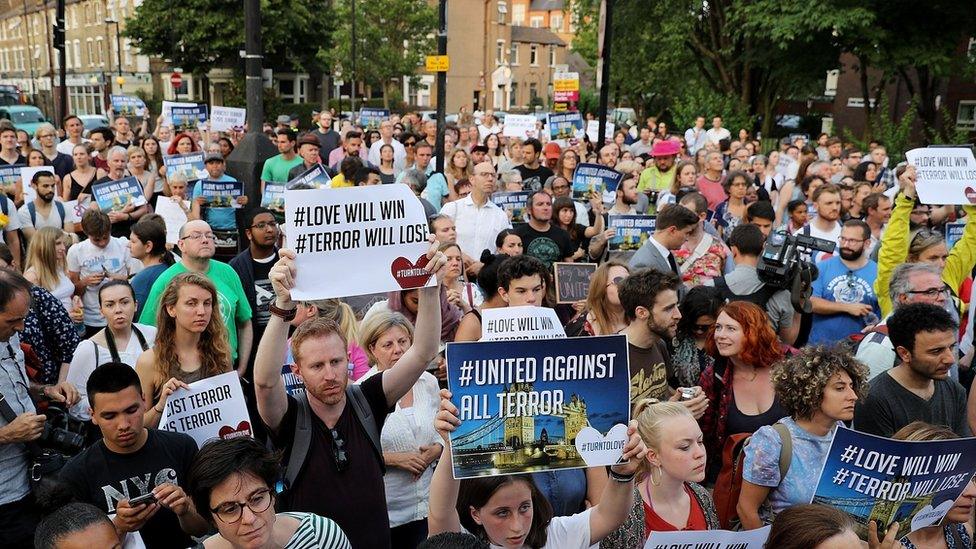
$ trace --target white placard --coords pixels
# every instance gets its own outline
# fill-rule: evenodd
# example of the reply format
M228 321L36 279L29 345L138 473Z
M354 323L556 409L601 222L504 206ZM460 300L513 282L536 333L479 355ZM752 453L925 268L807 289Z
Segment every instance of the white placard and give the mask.
M172 127L173 125L171 114L171 108L175 106L180 107L196 107L198 103L173 102L164 100L161 107L162 121L161 125Z
M82 200L75 200L64 202L66 213L67 221L74 223L80 223L82 218L89 208L91 204L90 196Z
M35 173L42 172L46 172L55 175L54 168L51 166L40 166L38 167L21 167L21 175L24 203L26 203L34 201L36 197L36 189L30 185ZM56 185L55 193L57 197L60 185Z
M166 242L170 244L176 244L179 239L179 233L182 226L188 221L186 212L173 197L160 196L155 207L155 213L159 215L164 219L166 226ZM189 201L183 201L183 205L189 209Z
M917 175L916 188L920 201L925 204L954 205L976 204L976 160L970 147L946 147L944 148L916 148L905 153L909 164L915 166Z
M520 115L510 114L506 116L503 131L503 136L512 137L516 137L522 139L539 137L536 127L537 118L533 115Z
M758 529L743 531L711 530L707 531L651 532L643 549L678 549L691 548L724 549L762 549L769 535L772 526L768 525Z
M590 141L595 144L599 144L599 139L598 135L599 131L599 120L588 120L586 126L586 133ZM613 140L614 128L614 124L608 121L606 124L605 137L608 142Z
M246 109L240 108L218 106L214 106L211 111L210 128L213 131L239 131L243 130L246 118Z
M521 340L558 339L566 338L566 333L554 310L546 307L526 306L517 306L485 309L482 313L482 341Z
M296 253L297 276L291 294L294 300L312 300L360 295L436 285L436 280L424 269L427 259L429 229L423 205L406 185L378 185L352 188L293 190L285 190L285 232L288 236L288 244Z
M196 441L198 446L202 446L208 441L215 438L234 438L240 436L254 436L238 374L235 370L189 384L189 389L178 389L169 396L159 423L159 429L188 434Z

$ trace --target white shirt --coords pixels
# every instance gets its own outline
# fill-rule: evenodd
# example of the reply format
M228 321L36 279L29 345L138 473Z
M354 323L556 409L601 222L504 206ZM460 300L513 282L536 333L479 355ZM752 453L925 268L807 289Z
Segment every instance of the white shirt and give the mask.
M87 421L91 418L90 405L87 396L86 386L89 377L96 367L113 359L108 348L97 344L92 339L87 339L80 342L71 361L66 379L76 387L81 398L71 409L70 413L73 417ZM126 347L118 350L120 361L134 368L137 360L143 350L134 330L129 338ZM157 331L155 327L134 323L134 329L138 329L144 337L148 348L153 348Z
M111 238L104 248L99 248L87 240L74 245L68 250L67 259L67 268L69 272L75 272L82 278L100 272L105 272L110 275L128 273L128 266L130 257L127 240L120 238ZM100 312L98 301L98 290L101 285L96 286L87 286L82 298L84 314L84 324L88 326L105 326L106 322ZM107 277L102 284L108 282Z
M671 257L671 251L658 241L652 236L648 240L658 251L669 265L671 261L668 261L668 258ZM674 274L679 274L678 272Z
M56 149L59 153L66 154L72 156L73 151L74 147L80 144L90 143L90 140L86 138L81 138L81 143L73 143L67 139L58 143Z
M35 213L36 223L32 222L28 204L26 203L18 209L18 214L20 221L21 227L31 227L37 230L46 227L53 227L59 229L63 229L64 223L67 219L69 215L68 208L64 206L64 218L60 217L58 206L52 201L48 216L44 216L35 203Z
M706 143L712 143L717 145L722 139L731 139L730 131L723 127L721 127L716 130L714 127L706 131Z
M586 549L590 547L590 516L592 508L570 516L554 517L546 529L547 539L543 549ZM503 549L500 545L490 544L490 549ZM599 543L592 545L598 547ZM467 533L462 527L462 532Z
M429 373L424 372L413 387L413 405L409 408L402 408L398 402L393 412L387 416L381 432L381 444L383 452L416 452L420 447L442 442L432 425L440 402L438 381ZM403 469L388 467L384 476L384 481L390 526L394 527L418 520L426 519L429 514L429 490L434 468L429 466L419 478L415 479L413 474ZM374 365L358 380L357 384L378 373L378 369Z
M823 231L817 228L813 221L808 223L809 231L809 235L818 238L833 242L839 242L840 236L842 231L842 227L840 223L835 221L832 229L828 231ZM828 254L824 252L817 252L815 262L818 262L830 257L833 254ZM801 230L801 234L807 234L807 230Z
M461 199L445 204L442 208L440 213L449 216L455 223L457 234L457 242L463 253L473 258L479 258L482 252L487 249L494 253L495 247L495 240L499 232L512 226L505 212L489 199L480 207L475 204L471 195Z
M7 223L0 230L0 242L5 242L5 233L15 231L22 228L21 220L14 202L5 195L0 196L0 200L5 201L4 205L0 206L0 214L4 214L8 219Z
M390 143L385 143L382 138L370 145L367 161L377 167L381 165L380 150L384 144L388 144L393 147L394 157L394 168L397 170L403 170L405 166L406 156L405 148L396 138L391 138Z
M706 140L706 132L703 127L700 129L693 127L687 129L684 135L687 148L690 154L694 155L700 148L704 147Z

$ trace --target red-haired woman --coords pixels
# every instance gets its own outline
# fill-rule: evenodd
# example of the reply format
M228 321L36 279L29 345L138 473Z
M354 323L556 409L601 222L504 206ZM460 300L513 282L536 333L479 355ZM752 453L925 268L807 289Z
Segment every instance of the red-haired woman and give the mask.
M198 145L191 135L186 133L179 133L171 140L166 155L186 154L199 151L200 149Z
M710 460L717 466L721 464L722 450L730 434L753 433L760 427L773 424L788 414L777 400L771 377L771 366L785 355L764 310L755 304L742 301L734 301L725 305L720 311L706 341L706 352L715 358L715 363L703 371L699 383L708 398L709 405L700 421ZM711 472L716 473L718 468L709 467Z

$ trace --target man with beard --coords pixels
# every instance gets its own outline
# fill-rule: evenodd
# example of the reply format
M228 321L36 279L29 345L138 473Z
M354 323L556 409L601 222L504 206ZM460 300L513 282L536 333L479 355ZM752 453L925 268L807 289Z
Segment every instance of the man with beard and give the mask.
M34 200L23 205L18 211L24 237L29 241L37 230L44 227L53 227L69 231L71 223L67 221L66 211L62 203L54 200L56 192L57 184L54 174L47 172L37 172L31 177L30 185L36 190L36 196Z
M521 237L525 254L541 260L550 269L553 263L561 261L573 262L573 251L570 235L563 229L555 226L551 223L552 217L552 198L547 192L539 190L529 195L526 206L528 217L528 222L517 226L514 232Z
M283 249L270 274L276 302L269 308L272 314L259 347L255 365L255 382L258 410L276 448L284 450L286 467L283 492L279 496L279 510L311 512L333 519L347 535L353 547L387 549L391 547L390 528L383 478L384 462L379 436L387 417L404 395L408 393L437 353L441 326L440 287L445 272L446 258L437 248L438 243L432 240L425 269L436 277L438 284L420 289L415 336L412 346L399 359L395 367L370 377L358 385L349 384L347 342L341 329L332 321L321 318L308 319L299 326L291 340L291 348L295 361L293 371L306 385L306 394L288 396L281 374L281 366L288 340L289 322L295 318L297 307L290 294L297 274L294 251Z
M641 173L637 188L638 192L645 193L656 193L670 188L676 174L675 160L680 151L680 144L676 141L668 140L655 143L650 155L653 159L653 165L648 167ZM651 202L656 202L656 198Z
M864 220L870 229L871 235L869 245L866 251L867 255L871 254L875 247L879 245L885 226L891 218L893 207L893 203L891 199L883 194L879 193L872 193L865 198L862 203L865 214Z
M839 255L819 263L819 275L813 283L811 298L813 317L808 343L813 344L823 343L828 344L841 340L852 334L860 332L865 326L875 324L880 316L880 308L873 288L877 272L877 263L871 260L866 252L870 242L871 230L865 222L858 220L850 220L844 224L839 241Z
M609 215L636 215L638 212L635 206L638 202L639 196L637 192L637 182L633 176L626 175L618 185L616 192L614 205L604 214L604 226L609 228ZM603 233L597 234L591 239L588 251L591 257L596 258L601 257L606 250L608 239L614 235L614 229L608 229ZM552 186L555 190L555 180Z
M628 358L631 382L630 398L632 407L646 398L654 398L660 400L679 400L682 392L674 390L677 386L667 342L674 338L681 315L678 305L678 290L680 282L676 275L652 269L647 269L636 272L618 283L618 294L625 317L629 324L622 332L628 337ZM704 412L707 404L704 393L695 386L696 394L691 400L680 400L698 419Z
M834 242L838 242L841 235L841 225L839 221L841 210L841 200L840 189L834 184L825 184L818 187L813 191L812 198L817 215L804 227L799 232L804 235L815 237ZM830 254L823 253L816 261L822 260Z
M521 165L515 167L514 169L520 172L523 182L524 190L531 191L537 191L541 189L546 181L554 175L553 171L540 163L540 156L544 147L539 140L534 138L530 138L525 141L522 146L523 156L523 161Z

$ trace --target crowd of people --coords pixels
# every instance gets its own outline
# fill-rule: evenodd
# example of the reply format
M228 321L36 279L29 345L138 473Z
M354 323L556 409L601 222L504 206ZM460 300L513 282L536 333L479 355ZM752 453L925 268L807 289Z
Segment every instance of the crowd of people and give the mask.
M444 171L434 172L437 124L408 112L365 128L326 111L314 114L315 129L302 133L289 115L264 128L279 152L262 166L261 191L321 166L334 188L406 184L423 204L431 234L427 266L437 285L379 295L308 301L293 300L296 253L284 246L282 213L239 198L238 208L208 206L196 181L167 176L164 156L203 151L209 180L236 181L225 168L240 135L198 130L176 133L158 118L154 129L119 115L110 127L87 129L76 115L20 140L16 129L0 121L0 164L54 167L3 187L0 206L0 546L41 548L102 547L405 548L473 547L640 548L652 532L772 526L767 548L856 547L859 543L847 514L808 503L837 426L900 440L941 440L971 436L976 425L976 397L971 397L973 342L972 274L976 261L976 222L967 225L956 243L944 238L946 223L968 220L976 208L920 204L913 166L891 162L882 142L863 149L825 133L810 143L799 135L766 147L745 129L731 133L718 115L675 135L655 119L618 131L602 146L582 135L566 140L508 137L492 112L464 113L444 130ZM448 435L461 423L447 381L444 344L482 339L482 310L517 306L552 307L570 337L627 335L631 415L623 461L618 465L454 480ZM211 441L200 448L188 435L159 428L169 397L195 382L233 371L240 375L254 436ZM870 524L870 547L972 547L976 484L970 483L942 523L895 540L897 529ZM758 268L771 239L800 235L837 243L835 252L812 250L800 259L818 265L807 303L798 287L771 281ZM92 185L133 176L141 183L148 204L105 213L92 204L80 217L64 203L91 203ZM554 263L595 262L586 299L570 304L555 303ZM573 197L574 173L582 163L598 164L623 174L611 197ZM654 231L636 251L613 250L611 218L621 214L656 216ZM493 193L527 190L523 223L491 201ZM172 228L154 211L162 200L180 204L188 222ZM70 460L43 471L52 446ZM741 485L730 491L730 475L741 458Z

